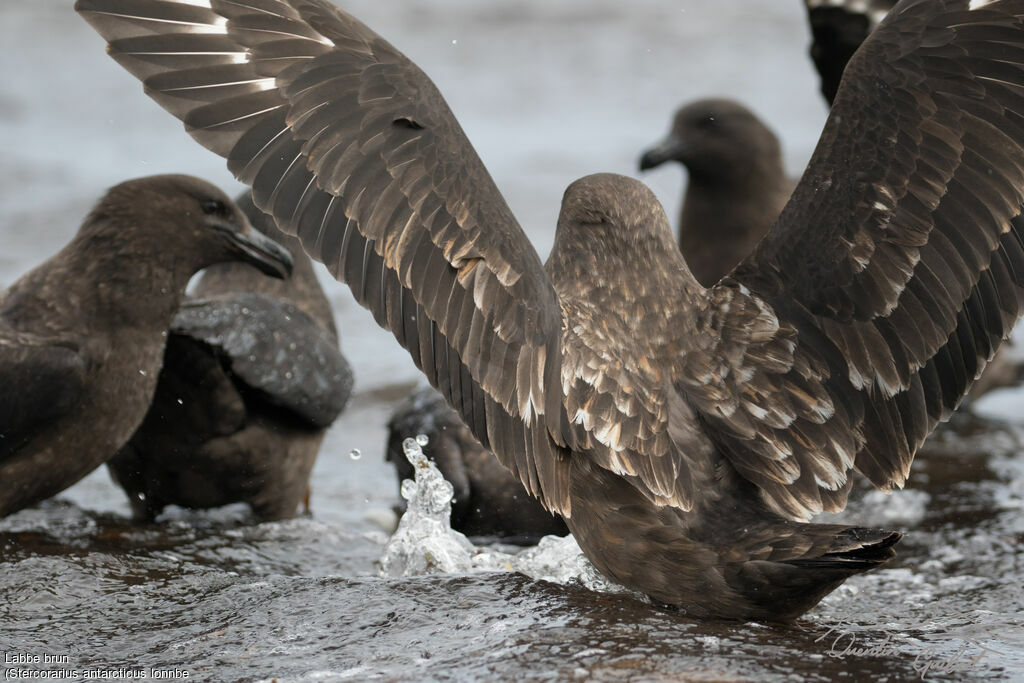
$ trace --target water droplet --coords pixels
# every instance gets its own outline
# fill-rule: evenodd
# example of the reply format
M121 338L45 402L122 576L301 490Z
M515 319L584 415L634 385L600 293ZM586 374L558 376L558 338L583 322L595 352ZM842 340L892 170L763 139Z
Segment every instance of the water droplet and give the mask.
M406 500L412 500L415 496L418 488L414 480L408 479L402 481L402 483L400 490L401 496Z
M179 405L183 405L184 402L183 401L180 397L179 399L178 397L177 402Z
M452 41L452 45L457 45L457 39L453 39Z
M141 369L138 371L140 375L145 376L147 375L147 371Z
M350 450L349 457L353 460L357 460L361 458L361 450L357 448Z
M424 434L420 434L415 437L416 442L419 446L424 447L429 444L429 437Z

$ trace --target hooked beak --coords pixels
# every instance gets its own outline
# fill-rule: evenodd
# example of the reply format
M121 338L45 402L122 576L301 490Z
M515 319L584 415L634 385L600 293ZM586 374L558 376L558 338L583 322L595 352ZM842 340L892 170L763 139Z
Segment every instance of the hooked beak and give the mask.
M280 279L286 279L291 275L293 267L293 258L289 251L274 241L253 229L246 218L243 231L238 231L237 226L227 222L215 224L215 228L224 233L229 243L239 256L241 261L251 264L265 274Z
M679 160L685 152L687 147L686 143L676 138L669 137L644 152L640 160L640 170L643 171L651 169L671 160Z

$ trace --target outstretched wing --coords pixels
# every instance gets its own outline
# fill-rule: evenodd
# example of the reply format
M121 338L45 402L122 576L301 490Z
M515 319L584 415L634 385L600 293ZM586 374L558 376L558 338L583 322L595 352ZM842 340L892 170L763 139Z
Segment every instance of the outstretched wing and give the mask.
M915 452L935 425L952 412L1020 315L1024 294L1024 0L1000 0L971 9L968 0L910 0L897 6L851 61L821 139L803 178L775 226L752 255L712 291L700 324L715 333L691 356L677 385L705 417L708 430L743 475L761 487L768 502L794 518L844 505L848 470L855 467L883 490L904 484Z
M313 319L293 304L255 293L233 293L187 301L174 316L170 331L199 341L214 349L229 362L232 373L248 386L258 391L272 403L286 408L315 426L327 428L343 410L352 390L352 371L336 343Z
M558 383L560 314L555 294L538 257L436 88L412 62L358 21L323 0L78 0L76 8L109 42L109 54L145 83L147 93L180 119L196 140L226 158L234 175L252 187L255 204L274 216L281 230L298 236L307 252L326 265L398 340L472 429L549 509L568 515L567 460L560 447L568 431Z
M0 331L0 377L4 378L5 390L0 392L0 461L12 454L40 431L45 430L56 420L73 409L80 399L85 385L88 362L74 346L51 339L8 331Z

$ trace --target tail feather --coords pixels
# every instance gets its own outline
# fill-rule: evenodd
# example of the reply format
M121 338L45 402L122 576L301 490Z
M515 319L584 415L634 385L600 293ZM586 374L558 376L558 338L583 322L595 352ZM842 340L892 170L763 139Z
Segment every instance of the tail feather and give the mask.
M735 566L727 578L729 583L743 594L760 618L771 621L791 621L810 609L829 593L851 576L877 568L895 556L894 547L902 537L900 533L888 530L826 525L799 525L801 533L810 541L808 550L802 556L783 559L751 560Z
M886 562L895 556L894 546L903 538L901 533L888 530L854 527L845 529L835 536L836 548L815 557L798 558L787 562L796 566L822 568L845 568L856 571L866 571Z

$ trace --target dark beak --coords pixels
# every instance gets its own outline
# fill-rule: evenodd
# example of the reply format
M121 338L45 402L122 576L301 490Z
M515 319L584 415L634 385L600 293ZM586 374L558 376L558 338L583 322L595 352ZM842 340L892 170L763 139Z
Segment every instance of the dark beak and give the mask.
M253 229L246 220L247 232L240 232L235 225L227 223L215 226L225 233L226 237L239 256L239 260L251 264L265 274L280 279L286 279L291 275L293 268L293 259L289 251L274 241Z
M656 167L670 160L680 160L686 149L686 143L675 138L669 137L644 152L640 160L640 170L643 171Z

